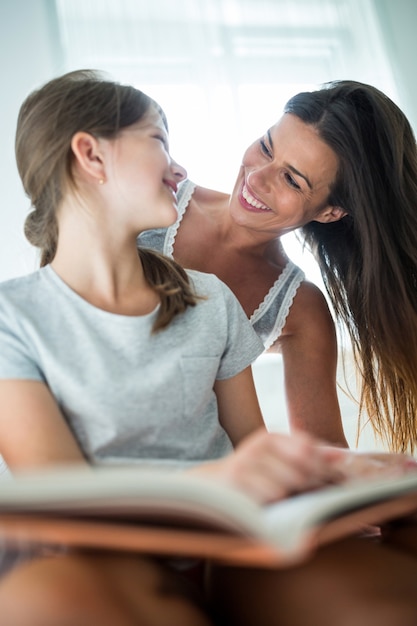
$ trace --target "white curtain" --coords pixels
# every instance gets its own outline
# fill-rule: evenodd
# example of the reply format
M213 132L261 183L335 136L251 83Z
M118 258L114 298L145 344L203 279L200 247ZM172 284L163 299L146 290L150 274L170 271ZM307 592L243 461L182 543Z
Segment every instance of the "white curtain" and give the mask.
M298 91L315 88L319 84L333 79L349 78L371 83L383 90L396 100L397 94L372 0L57 0L58 19L65 70L88 67L108 71L114 79L133 84L151 95L163 106L169 120L171 151L175 159L186 167L191 179L202 185L227 191L231 189L244 149L278 119L286 100ZM287 251L313 281L322 286L317 266L307 254L302 255L294 236L287 236L284 241Z
M167 112L171 128L171 144L176 159L183 160L191 175L202 183L229 189L243 149L277 119L287 98L300 90L333 79L352 78L377 85L393 97L397 96L378 25L372 0L56 0L66 69L88 67L106 70L116 79L134 84L156 98Z

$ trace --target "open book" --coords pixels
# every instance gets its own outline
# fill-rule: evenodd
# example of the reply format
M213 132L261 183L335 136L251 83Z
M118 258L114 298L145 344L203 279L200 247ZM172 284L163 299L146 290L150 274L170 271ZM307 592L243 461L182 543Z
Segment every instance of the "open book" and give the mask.
M303 561L320 545L361 531L367 525L375 525L417 512L417 472L398 477L363 480L295 496L269 506L260 506L240 492L207 479L180 472L113 467L100 469L76 468L42 472L1 480L0 485L0 538L11 543L44 542L51 545L64 544L91 548L127 550L177 557L203 557L231 564L284 567Z

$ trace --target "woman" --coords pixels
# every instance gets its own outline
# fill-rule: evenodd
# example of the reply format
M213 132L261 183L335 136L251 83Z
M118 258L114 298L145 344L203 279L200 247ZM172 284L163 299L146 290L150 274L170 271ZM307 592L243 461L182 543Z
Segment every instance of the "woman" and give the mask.
M349 80L326 84L321 90L296 95L286 105L283 117L245 152L234 190L230 196L184 183L177 223L165 232L143 233L139 240L176 258L183 266L214 273L231 287L268 350L282 350L290 426L305 429L334 444L345 445L336 392L336 342L332 320L320 290L302 280L302 275L287 258L279 240L286 233L299 228L318 260L339 323L346 326L352 339L355 359L361 375L360 413L366 410L376 433L393 450L413 450L417 435L417 291L415 287L417 271L417 151L410 124L397 106L376 88Z
M285 111L315 128L320 136L338 157L339 168L329 201L335 206L340 206L346 214L340 221L328 225L312 222L303 227L304 236L319 261L325 282L339 320L346 326L350 335L357 364L363 380L360 405L366 412L376 433L393 450L413 450L417 443L417 295L416 286L417 264L417 154L415 138L410 125L402 111L384 94L370 86L349 82L340 82L313 95L300 94L289 101Z

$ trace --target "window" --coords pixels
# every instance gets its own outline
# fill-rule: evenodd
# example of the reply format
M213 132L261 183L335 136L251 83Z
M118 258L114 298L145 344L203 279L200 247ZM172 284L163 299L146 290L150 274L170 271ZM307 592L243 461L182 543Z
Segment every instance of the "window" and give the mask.
M190 178L201 185L227 191L232 188L244 149L277 120L287 99L299 91L313 89L320 83L340 78L350 78L374 84L398 101L397 95L378 25L373 0L235 0L95 0L56 0L65 70L88 67L107 71L115 79L133 84L155 98L166 111L170 127L170 143L173 157L187 169ZM288 253L306 272L309 279L321 284L317 267L307 254L302 254L293 235L287 235L284 240Z

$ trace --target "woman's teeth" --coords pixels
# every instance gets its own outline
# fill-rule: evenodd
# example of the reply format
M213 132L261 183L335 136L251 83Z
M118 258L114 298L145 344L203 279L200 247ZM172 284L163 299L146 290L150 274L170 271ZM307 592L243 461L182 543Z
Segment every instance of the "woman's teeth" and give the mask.
M266 210L271 210L269 207L263 204L253 197L249 192L246 186L247 185L244 185L242 191L242 195L246 201L247 203L256 208Z

